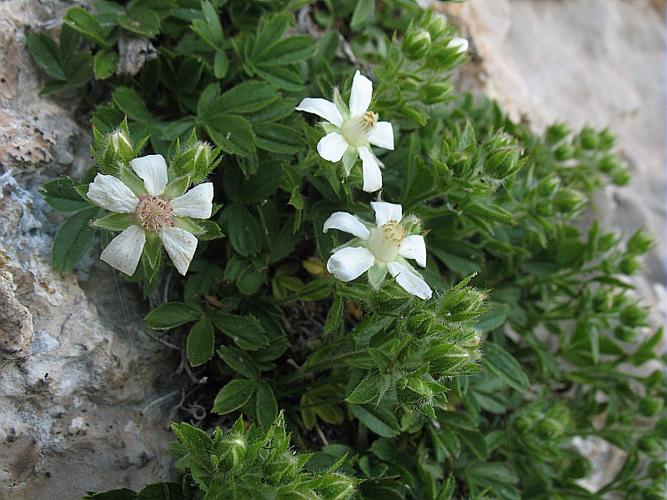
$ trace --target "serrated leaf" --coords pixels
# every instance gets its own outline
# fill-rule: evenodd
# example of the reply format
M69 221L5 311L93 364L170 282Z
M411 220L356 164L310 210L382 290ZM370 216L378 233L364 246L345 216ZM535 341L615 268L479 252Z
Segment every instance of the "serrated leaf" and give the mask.
M95 17L83 8L79 7L70 7L63 18L63 22L78 32L90 41L104 48L111 46L110 42L106 38L106 33Z
M264 237L262 229L255 216L249 212L249 210L242 205L238 204L231 204L225 207L221 215L221 222L226 227L228 236L234 250L241 255L246 256L251 256L257 254L262 247Z
M273 87L263 82L252 80L247 80L233 87L224 93L214 102L213 106L215 110L223 113L250 113L258 111L266 107L279 98L279 95Z
M256 135L256 143L257 147L273 153L284 154L295 154L304 150L304 142L302 134L296 129L280 124L272 123L270 124L256 124L252 127Z
M308 59L315 53L315 46L311 37L307 36L295 36L283 39L276 43L267 50L262 52L258 59L254 59L255 63L264 67L271 66L282 66L297 63Z
M247 350L257 350L269 345L269 339L263 326L256 318L225 313L218 313L211 317L215 325L221 332L232 339L241 348Z
M53 242L51 257L51 262L52 266L56 271L65 272L74 268L75 266L89 250L93 244L95 231L92 226L92 220L96 215L99 209L96 207L89 207L76 212L61 226L56 235Z
M380 376L376 373L370 373L364 377L345 400L347 402L353 404L363 404L371 402L377 395L380 388Z
M348 407L352 415L358 419L373 432L381 436L390 438L398 435L399 431L397 427L391 423L384 420L372 413L363 406L355 405L349 405Z
M27 37L27 45L31 55L36 64L51 77L60 80L67 80L66 76L61 66L58 46L54 40L44 33L30 33Z
M148 327L157 330L164 330L169 329L199 320L201 316L201 312L187 304L174 302L161 305L149 312L145 318L145 322Z
M253 379L259 376L259 370L248 354L244 351L233 347L221 346L218 350L218 354L229 367L238 373L250 379Z
M266 382L258 381L256 384L256 412L259 424L262 426L267 427L273 424L278 414L278 405L273 390Z
M117 65L119 57L117 52L109 50L102 50L95 55L93 64L94 74L96 79L101 80L107 79L114 75Z
M490 372L499 377L508 385L518 391L524 392L528 388L530 381L520 365L512 355L494 343L490 342L485 345L485 352L483 358L483 364Z
M42 185L40 191L46 202L54 209L63 212L71 212L83 209L89 206L87 200L82 197L76 189L77 185L70 177L62 177L47 182Z
M252 381L244 379L237 379L230 382L222 388L215 398L212 411L218 414L227 414L240 408L248 402L252 396L255 390L255 385Z
M189 362L193 366L197 366L206 362L212 358L214 352L215 338L213 327L211 322L208 318L204 318L195 323L187 338L186 347L186 351Z
M209 136L213 142L227 152L233 154L241 156L249 156L254 153L256 148L255 141L255 136L249 122L244 118L240 116L221 113L213 115L206 118L204 125Z

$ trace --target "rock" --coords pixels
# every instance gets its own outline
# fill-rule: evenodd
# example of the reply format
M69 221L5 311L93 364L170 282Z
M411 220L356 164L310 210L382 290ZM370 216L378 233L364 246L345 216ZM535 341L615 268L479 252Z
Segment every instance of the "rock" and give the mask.
M47 207L37 190L45 180L62 175L78 176L93 163L88 152L90 132L88 123L75 121L71 101L60 106L57 100L38 96L42 81L25 48L26 31L56 27L68 4L63 1L28 2L12 0L0 3L0 157L0 367L0 498L29 499L79 498L88 490L106 490L119 487L139 488L149 482L172 477L173 469L165 451L173 437L168 430L171 408L177 404L180 394L171 378L179 360L161 344L155 342L143 333L144 306L135 286L119 286L111 269L98 261L98 248L77 273L54 273L49 264L52 237L64 218Z

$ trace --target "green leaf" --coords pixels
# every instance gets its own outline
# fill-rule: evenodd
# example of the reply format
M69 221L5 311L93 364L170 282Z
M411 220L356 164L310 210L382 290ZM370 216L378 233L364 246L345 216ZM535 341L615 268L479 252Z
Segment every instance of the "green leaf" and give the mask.
M292 92L298 92L303 90L304 84L298 71L292 66L264 66L266 67L257 68L256 73L263 79L280 89Z
M271 17L265 17L257 33L253 46L251 54L252 60L258 60L267 51L280 40L287 30L291 21L291 16L284 14L275 15Z
M218 354L229 367L238 373L250 379L256 379L259 375L259 370L248 354L244 351L233 347L221 346L218 350Z
M489 453L486 441L481 433L476 431L459 430L458 434L461 439L468 447L480 460L484 460L487 458Z
M214 352L215 338L213 327L211 321L207 318L203 318L194 325L187 338L186 347L187 358L192 366L197 366L203 364L212 358Z
M179 442L190 454L194 462L200 467L206 469L211 468L210 457L210 453L213 443L207 434L202 430L186 423L172 423L171 427Z
M224 93L215 101L214 106L216 110L225 113L250 113L258 111L266 107L276 100L280 97L276 90L272 86L260 81L248 80L237 85Z
M358 0L349 25L356 31L372 22L374 18L375 4L375 0Z
M513 356L493 342L485 343L485 351L483 359L483 365L492 373L503 380L506 384L518 391L522 392L528 389L530 381L520 365Z
M348 407L351 414L358 419L373 432L383 437L395 437L399 434L399 430L392 422L388 422L380 418L366 409L366 407L357 405L349 405Z
M89 206L87 200L80 195L76 188L77 186L71 178L67 177L62 177L47 182L42 185L40 191L46 202L54 209L63 212L71 212L80 210Z
M117 52L108 50L103 50L95 54L93 66L95 78L99 80L107 79L114 75L116 70L119 57Z
M227 414L240 408L248 402L252 396L255 390L255 385L252 381L244 379L237 379L230 382L222 388L215 398L212 411L218 414Z
M308 59L315 53L315 46L311 37L307 36L294 36L281 40L262 53L260 57L253 61L258 65L265 66L282 66L297 63Z
M477 322L474 327L477 330L481 332L488 332L503 325L507 317L510 307L505 304L500 304L496 303L486 312L479 316Z
M175 303L166 303L161 305L149 312L144 321L148 327L157 330L166 330L199 320L201 316L201 312L187 304L174 302Z
M342 323L342 319L343 309L344 304L341 296L337 294L334 298L334 300L328 312L323 331L324 335L330 333L338 329Z
M124 113L131 119L143 123L149 123L153 121L153 118L145 104L139 95L133 90L127 87L119 87L114 90L112 97L113 103Z
M115 231L121 231L128 228L131 225L136 224L137 221L133 214L121 213L113 213L93 221L93 225L100 228Z
M255 137L251 125L245 118L235 115L221 113L208 117L204 124L207 133L216 145L220 146L228 153L246 157L255 152Z
M262 324L256 318L225 313L218 313L212 317L215 325L221 332L232 339L241 348L247 350L257 350L269 345L269 339Z
M304 143L302 134L296 129L280 124L270 123L272 124L256 124L252 127L256 135L256 141L257 147L274 153L283 154L295 154L304 150Z
M214 76L219 79L224 78L228 71L229 65L229 61L226 54L223 50L219 50L215 53L214 60L214 66L213 64L214 72Z
M38 66L51 77L61 81L68 80L61 66L58 45L49 36L44 33L30 33L27 37L27 45L33 59Z
M345 399L348 403L355 404L364 404L370 402L377 397L380 386L380 376L376 373L368 373L354 389L350 395Z
M104 48L111 46L110 42L106 39L106 35L104 30L94 16L84 9L80 7L70 7L63 18L63 22L78 32L90 41Z
M117 19L119 25L128 31L150 38L156 37L160 30L160 17L155 11L135 4L128 11L126 15L119 15Z
M266 427L272 425L276 418L279 410L273 390L268 384L262 381L258 381L256 384L256 412L258 421L261 426Z
M51 261L52 266L56 271L63 272L71 270L83 257L88 252L94 241L94 231L91 221L95 216L99 209L96 207L89 207L76 212L61 226L54 239L52 248Z
M221 221L226 228L229 239L235 251L241 255L246 256L251 256L256 254L261 250L264 238L262 229L256 218L243 206L239 204L231 204L223 210L221 217Z

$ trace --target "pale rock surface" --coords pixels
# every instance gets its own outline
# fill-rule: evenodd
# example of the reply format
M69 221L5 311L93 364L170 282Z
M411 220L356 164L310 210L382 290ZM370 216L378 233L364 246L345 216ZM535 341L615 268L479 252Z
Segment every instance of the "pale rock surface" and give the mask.
M122 300L110 269L97 262L98 248L84 268L85 272L58 274L49 267L51 239L62 217L51 212L37 191L43 181L65 174L77 176L92 164L88 150L89 132L74 121L72 104L60 106L55 100L37 95L42 82L25 48L25 33L31 29L57 28L67 2L10 0L0 3L0 451L0 499L54 499L79 498L88 490L103 490L125 486L137 488L151 481L168 478L173 472L165 449L173 438L168 429L170 407L178 403L178 394L142 410L162 396L176 364L164 347L143 335L141 301L134 287L121 286Z

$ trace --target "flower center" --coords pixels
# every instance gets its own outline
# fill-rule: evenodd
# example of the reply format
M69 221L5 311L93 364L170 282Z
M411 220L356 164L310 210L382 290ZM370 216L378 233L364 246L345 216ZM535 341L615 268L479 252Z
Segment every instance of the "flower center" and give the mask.
M173 210L167 201L159 197L150 195L145 195L140 198L136 211L136 215L142 227L147 231L156 232L166 227L171 227L175 225L172 216Z
M369 249L376 259L386 263L394 261L398 254L401 242L405 239L407 233L398 221L391 221L378 228L374 229L369 236L368 245Z
M354 147L358 147L364 144L367 140L370 130L377 124L378 116L377 114L371 111L367 111L362 115L351 118L344 123L341 128L341 132L347 143Z

